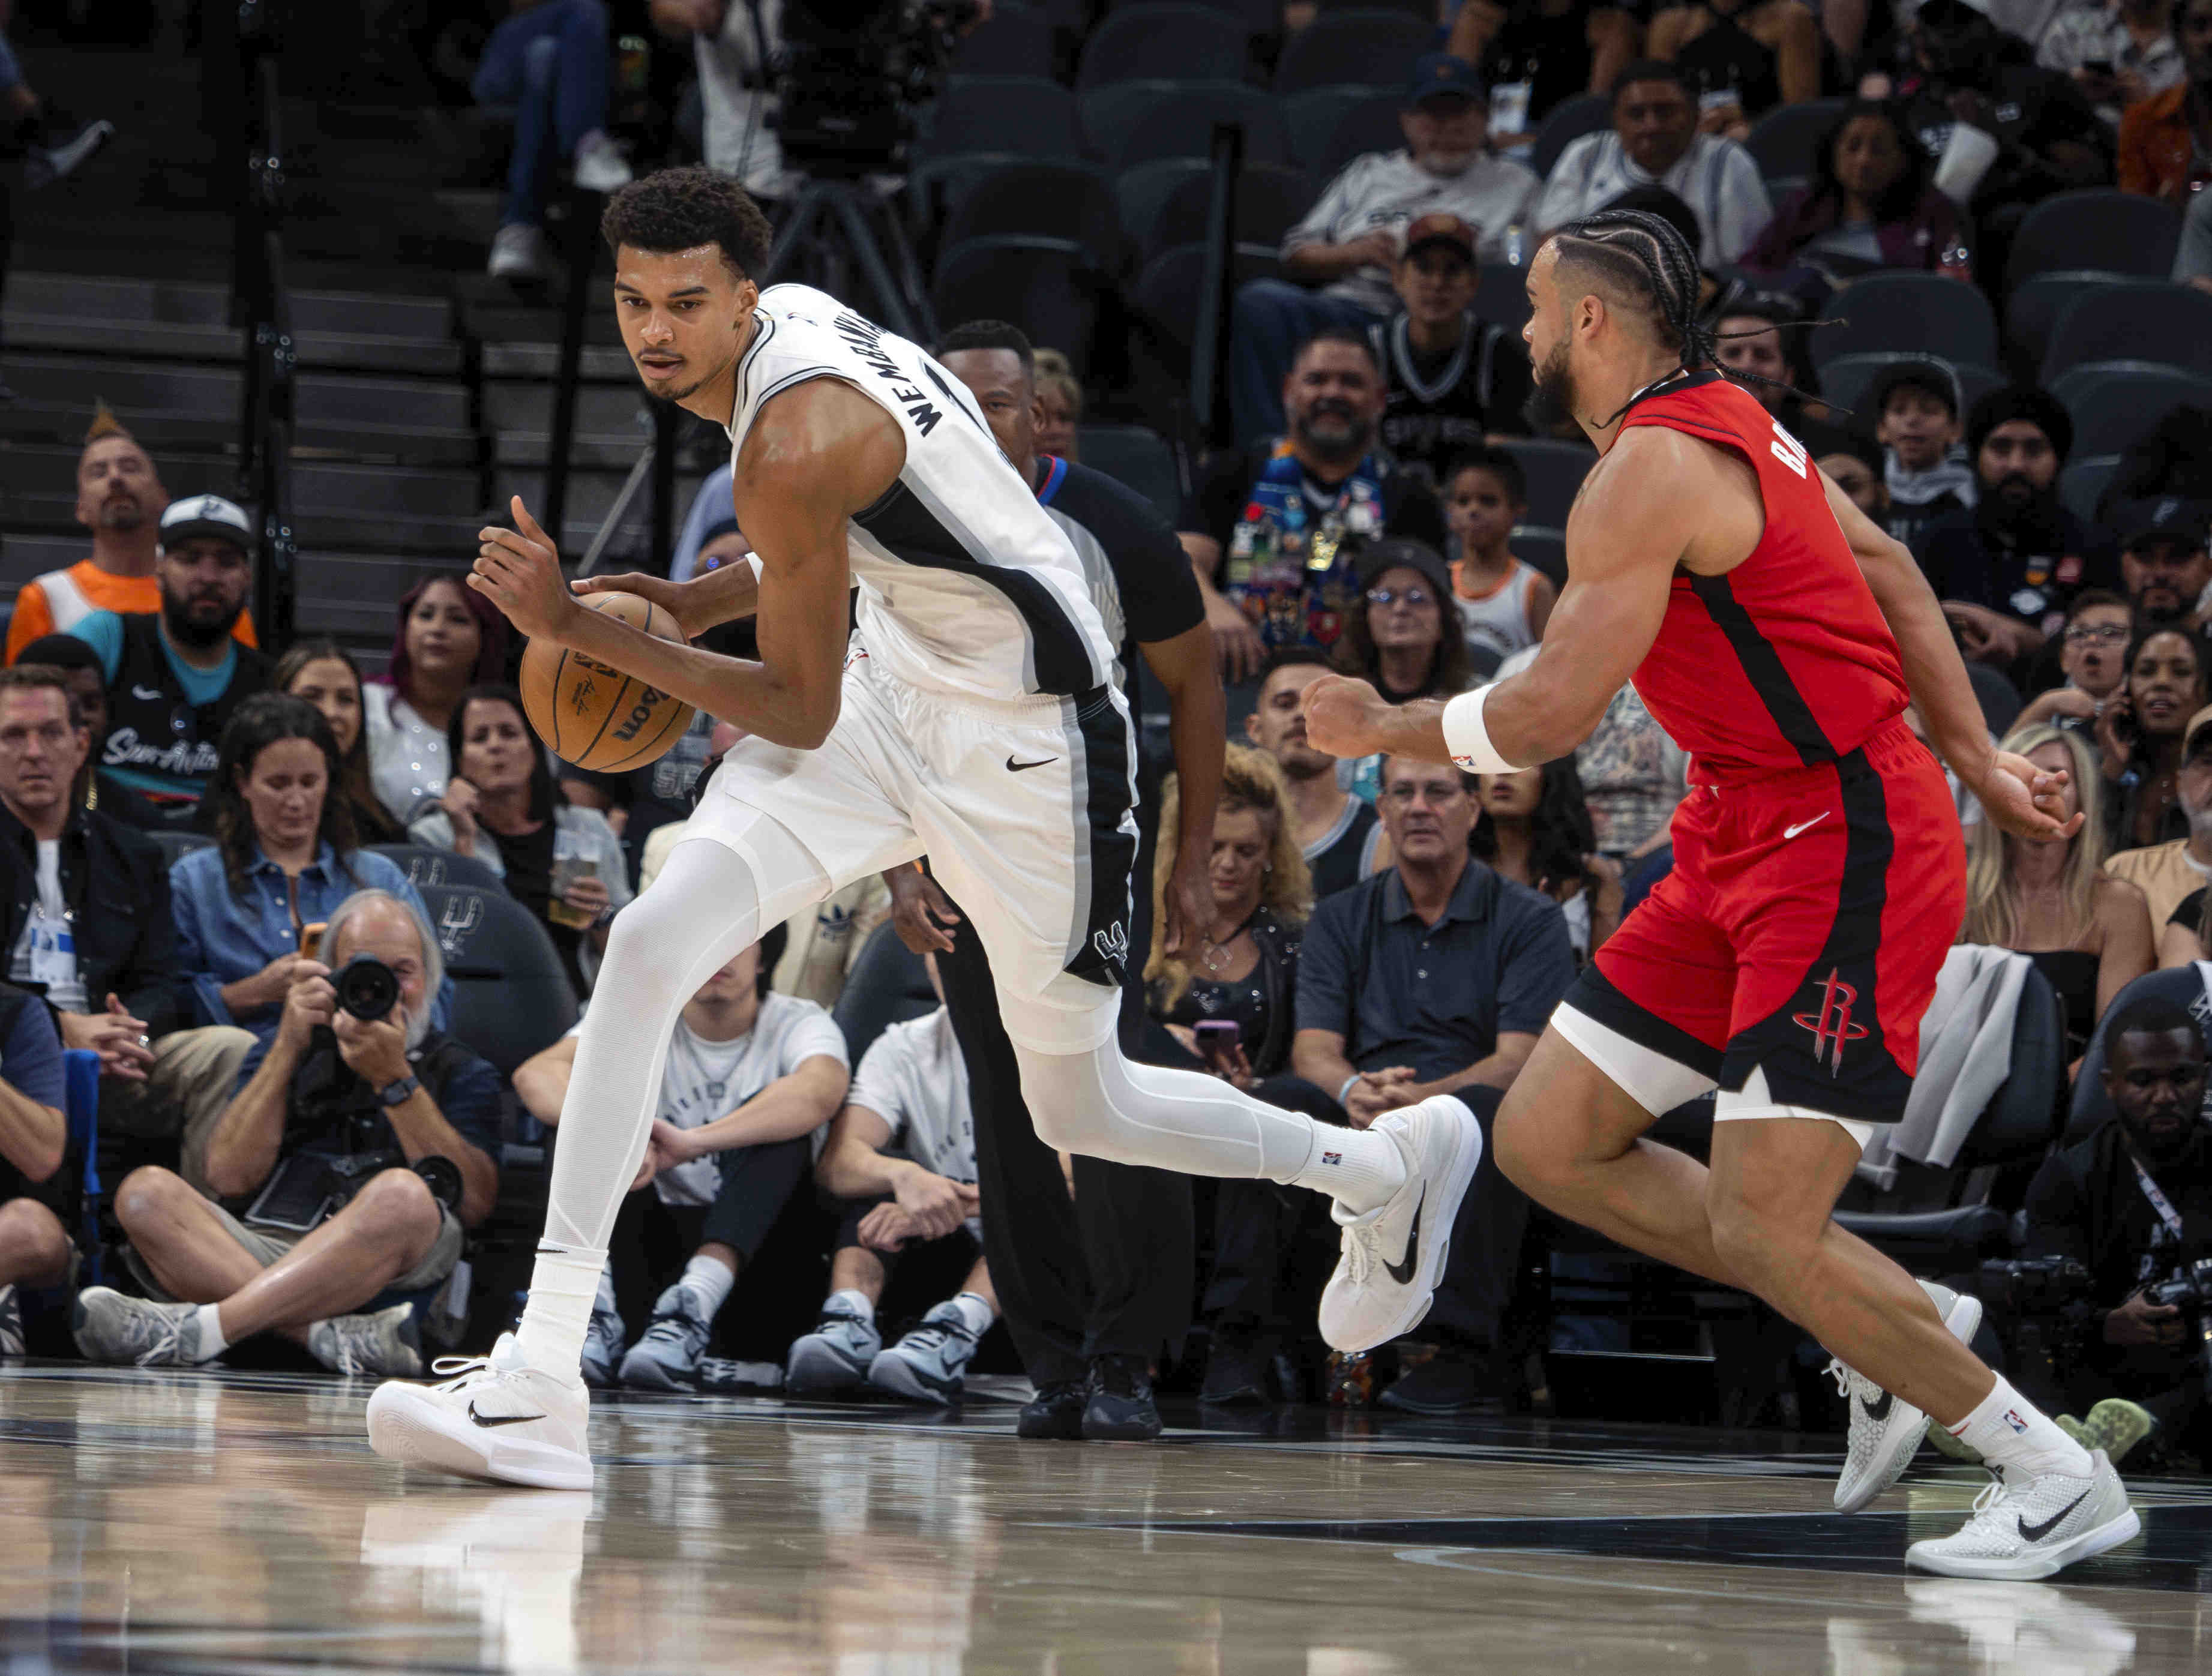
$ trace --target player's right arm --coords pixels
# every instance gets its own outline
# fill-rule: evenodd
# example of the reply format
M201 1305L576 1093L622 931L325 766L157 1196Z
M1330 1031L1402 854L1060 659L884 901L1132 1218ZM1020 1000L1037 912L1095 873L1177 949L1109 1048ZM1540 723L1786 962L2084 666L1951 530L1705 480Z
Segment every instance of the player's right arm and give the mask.
M1942 605L1909 550L1869 519L1833 480L1820 474L1826 496L1898 647L1909 690L1934 748L2003 829L2023 836L2057 838L2079 829L2081 815L2063 827L2055 815L2066 775L2045 773L2018 756L1997 750Z

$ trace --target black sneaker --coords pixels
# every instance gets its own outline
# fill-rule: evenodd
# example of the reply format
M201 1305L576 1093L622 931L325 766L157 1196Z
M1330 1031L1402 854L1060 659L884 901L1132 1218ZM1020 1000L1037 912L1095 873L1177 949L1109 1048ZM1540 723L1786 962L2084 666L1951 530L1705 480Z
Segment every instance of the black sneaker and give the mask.
M1210 1406L1229 1407L1263 1406L1269 1403L1269 1358L1256 1340L1241 1334L1217 1332L1213 1337L1200 1398L1201 1403Z
M1484 1405L1492 1397L1482 1358L1471 1352L1447 1347L1395 1380L1376 1400L1382 1406L1425 1416L1464 1413Z
M1095 1357L1091 1360L1086 1405L1082 1416L1081 1434L1085 1441L1149 1442L1158 1437L1163 1424L1154 1400L1147 1365L1143 1358L1110 1355Z
M1078 1381L1051 1381L1039 1388L1036 1395L1019 1410L1017 1423L1017 1436L1023 1439L1079 1441L1085 1436L1084 1418L1088 1393L1085 1382Z

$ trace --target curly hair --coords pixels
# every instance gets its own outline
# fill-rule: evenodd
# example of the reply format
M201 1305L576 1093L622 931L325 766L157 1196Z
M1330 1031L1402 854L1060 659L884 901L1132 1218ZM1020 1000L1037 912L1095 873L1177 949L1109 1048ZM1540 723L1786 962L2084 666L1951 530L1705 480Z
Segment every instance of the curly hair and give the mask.
M672 253L716 244L726 263L739 278L758 278L764 271L774 239L770 223L737 180L699 165L664 169L633 181L611 196L601 217L601 233L611 252L625 245L652 253Z
M1311 910L1313 896L1310 873L1290 822L1281 773L1273 758L1261 750L1232 744L1226 747L1217 816L1249 811L1257 815L1268 838L1269 851L1260 903L1287 925L1302 924ZM1157 847L1153 867L1152 944L1143 974L1147 984L1164 983L1159 1005L1169 1009L1182 999L1194 975L1189 959L1165 954L1166 897L1176 860L1175 845L1168 836L1180 830L1180 792L1178 777L1170 774L1163 783L1158 829L1164 839Z

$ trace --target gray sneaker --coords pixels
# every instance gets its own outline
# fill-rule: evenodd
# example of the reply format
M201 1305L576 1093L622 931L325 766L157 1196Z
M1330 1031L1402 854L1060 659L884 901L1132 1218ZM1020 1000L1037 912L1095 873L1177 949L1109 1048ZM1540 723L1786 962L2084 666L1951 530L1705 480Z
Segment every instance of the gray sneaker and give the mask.
M975 1342L957 1305L949 1300L931 1309L921 1324L874 1357L866 1373L869 1385L910 1401L945 1406L958 1400L963 1389L965 1369L975 1349Z
M883 1345L875 1323L842 1309L826 1308L814 1331L793 1342L787 1360L786 1390L796 1394L827 1393L851 1389L863 1383Z
M581 1375L586 1386L597 1388L612 1388L618 1385L627 1339L627 1328L619 1314L611 1308L595 1305L586 1332L581 1359Z
M653 1315L644 1334L623 1358L620 1367L621 1383L630 1388L672 1392L689 1392L696 1388L699 1360L710 1336L711 1320L700 1308L696 1293L679 1283L668 1287L656 1302Z
M189 1366L199 1363L197 1305L159 1303L127 1296L107 1287L95 1286L80 1291L73 1310L72 1333L80 1351L90 1360L102 1363L146 1366Z
M402 1303L375 1313L336 1315L313 1324L307 1345L311 1354L329 1370L349 1376L364 1374L383 1377L418 1378L423 1372L419 1330L412 1304Z

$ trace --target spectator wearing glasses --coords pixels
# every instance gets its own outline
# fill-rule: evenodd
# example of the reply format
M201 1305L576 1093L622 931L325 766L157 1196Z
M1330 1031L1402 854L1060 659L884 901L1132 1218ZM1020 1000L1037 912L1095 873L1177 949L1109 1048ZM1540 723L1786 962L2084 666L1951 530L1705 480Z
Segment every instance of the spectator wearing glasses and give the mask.
M2063 821L2078 810L2087 817L2081 830L2067 839L2026 839L2006 834L1987 819L1969 827L1966 907L1959 941L2024 952L2049 981L2065 1008L2069 1060L2081 1057L2099 1018L2127 984L2152 969L2154 938L2147 898L2140 887L2102 870L2106 841L2100 810L2101 784L2091 745L2081 733L2035 725L2013 730L1998 748L2026 757L2045 771L2071 775L2056 814Z
M1347 616L1345 629L1334 649L1338 670L1370 681L1388 701L1399 704L1425 697L1449 697L1466 689L1471 677L1467 645L1459 623L1450 572L1436 550L1413 539L1385 539L1364 548L1358 562L1363 597Z
M2060 403L2039 390L2016 388L1990 392L1976 402L1966 419L1966 443L1977 477L1976 503L1936 519L1922 538L1917 557L1968 659L2020 674L2063 623L2066 604L2079 588L2106 579L2093 574L2087 556L2092 550L2086 531L2060 502L2055 484L2072 446L2073 422Z
M2027 705L2018 720L2020 726L2047 722L2063 727L2092 728L2101 708L2122 686L2124 652L2132 635L2131 613L2126 599L2106 589L2086 589L2072 600L2062 634L2058 665L2064 683L2041 695Z
M2155 626L2139 629L2125 654L2124 686L2098 714L2095 732L2106 792L2109 847L2115 852L2112 870L2143 885L2152 900L2154 923L2160 923L2183 892L2156 889L2126 857L2154 847L2173 854L2172 845L2185 838L2194 823L2191 801L2180 789L2187 738L2192 736L2207 699L2203 643L2190 631Z
M1315 649L1291 648L1275 653L1261 678L1255 705L1244 726L1253 745L1273 758L1281 774L1287 826L1308 869L1315 900L1319 901L1376 874L1389 865L1389 841L1373 805L1344 789L1337 758L1315 749L1307 739L1304 705L1305 690L1331 670L1327 656Z

